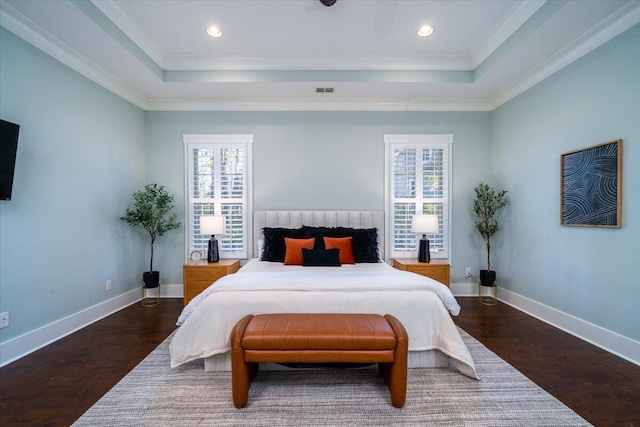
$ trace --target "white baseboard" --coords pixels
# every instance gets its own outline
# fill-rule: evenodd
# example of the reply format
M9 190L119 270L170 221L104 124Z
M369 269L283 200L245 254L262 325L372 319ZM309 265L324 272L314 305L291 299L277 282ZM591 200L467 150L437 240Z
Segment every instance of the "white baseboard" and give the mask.
M140 300L140 290L136 289L103 302L19 336L0 344L0 367L4 366L76 331L116 312Z
M460 296L463 297L474 296L478 296L478 283L451 283L450 286L451 291L456 297Z
M634 340L586 321L505 289L498 288L498 299L503 302L519 310L607 351L635 364L640 366L640 342Z
M635 364L640 366L640 342L631 339L571 315L505 289L498 287L498 299L503 302L527 314L605 350ZM457 297L478 296L478 283L451 283L451 291Z
M140 289L135 289L56 321L0 344L0 367L4 366L95 322L141 300ZM183 298L183 284L171 285L161 285L161 298Z
M183 298L183 284L172 284L166 285L162 284L161 287L161 298Z

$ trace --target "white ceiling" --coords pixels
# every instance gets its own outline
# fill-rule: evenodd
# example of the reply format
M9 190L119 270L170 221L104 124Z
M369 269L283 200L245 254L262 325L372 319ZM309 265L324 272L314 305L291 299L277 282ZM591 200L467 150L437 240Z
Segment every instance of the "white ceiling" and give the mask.
M459 1L381 0L338 0L329 8L316 0L0 0L0 25L82 74L145 110L355 110L410 111L490 111L636 24L640 22L640 0L570 0L566 1L474 0ZM219 25L225 36L212 39L205 31L210 24ZM430 37L420 38L417 29L426 22L436 29ZM334 93L316 93L316 87L333 87Z

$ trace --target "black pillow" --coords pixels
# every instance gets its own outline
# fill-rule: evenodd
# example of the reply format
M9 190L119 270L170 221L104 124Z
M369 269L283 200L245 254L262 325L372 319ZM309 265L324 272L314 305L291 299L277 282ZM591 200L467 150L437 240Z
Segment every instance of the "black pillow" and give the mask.
M324 242L323 237L353 237L352 246L355 263L376 263L380 262L378 247L378 237L376 228L360 229L341 227L320 227L302 226L303 237L315 237L315 242L314 249L324 249Z
M310 249L302 248L303 260L303 266L341 266L339 258L339 249Z
M376 228L371 228L369 229L354 229L353 240L352 246L355 262L360 263L376 263L380 262L378 243L378 236Z
M261 255L261 261L280 262L284 262L286 250L284 239L285 237L292 238L303 238L302 230L298 229L279 228L263 227L264 244L263 251Z
M347 236L334 236L332 233L334 229L327 227L320 227L304 226L300 227L305 239L306 238L315 237L314 249L325 249L324 241L322 236L333 237L349 237Z

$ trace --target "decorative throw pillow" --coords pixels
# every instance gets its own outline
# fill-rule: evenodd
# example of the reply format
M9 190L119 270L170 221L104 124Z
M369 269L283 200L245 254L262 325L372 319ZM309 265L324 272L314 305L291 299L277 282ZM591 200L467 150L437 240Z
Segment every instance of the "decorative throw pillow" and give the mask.
M324 244L323 237L353 237L352 247L355 263L376 263L380 262L378 243L378 234L376 228L362 229L358 229L342 227L315 227L303 225L301 229L304 237L316 237L315 249L325 249Z
M312 237L316 239L314 249L325 249L323 237L325 236L332 237L349 237L347 236L338 236L333 234L334 228L326 227L320 227L304 226L304 224L301 228L302 235L306 238Z
M319 249L310 249L302 248L303 260L303 266L334 266L338 267L341 266L339 255L339 249L329 249L325 250Z
M307 237L302 235L302 230L300 229L276 228L267 227L263 228L264 246L260 256L261 261L280 262L284 262L286 249L284 239L285 237L292 238L298 238Z
M378 244L378 236L376 228L371 228L369 229L353 229L353 249L354 257L357 263L376 263L380 262L380 258Z
M286 250L284 261L284 265L303 265L303 258L302 249L305 248L309 249L313 249L315 239L311 238L305 239L285 238L284 238Z
M339 238L327 237L323 237L324 243L326 249L339 249L339 259L342 264L355 264L353 253L352 245L353 237L337 237Z

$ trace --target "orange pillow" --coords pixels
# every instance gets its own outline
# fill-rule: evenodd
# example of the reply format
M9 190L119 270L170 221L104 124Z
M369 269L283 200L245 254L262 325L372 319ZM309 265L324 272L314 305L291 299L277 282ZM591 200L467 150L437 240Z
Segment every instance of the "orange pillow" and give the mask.
M288 238L284 237L285 245L285 254L284 265L303 265L303 259L302 248L313 249L315 241L315 238L302 239Z
M355 264L352 246L352 237L342 237L338 238L328 237L323 237L325 246L325 249L339 249L339 259L341 264Z

